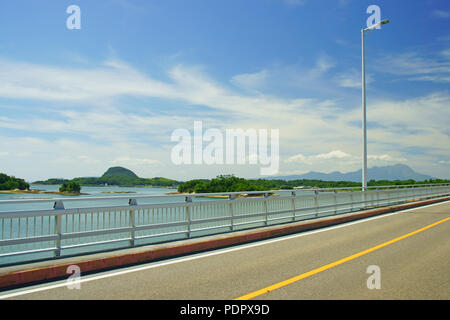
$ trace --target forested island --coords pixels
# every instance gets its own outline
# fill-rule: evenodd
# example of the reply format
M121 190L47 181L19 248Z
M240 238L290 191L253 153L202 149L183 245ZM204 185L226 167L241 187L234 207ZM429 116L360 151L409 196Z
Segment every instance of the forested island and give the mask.
M286 190L290 190L296 188L338 188L349 187L357 189L362 187L360 182L344 181L329 181L302 179L298 180L279 180L257 179L250 180L237 177L233 175L220 175L213 179L195 179L182 183L178 188L178 192L183 193L209 193L230 192L253 191ZM450 180L433 179L423 181L407 180L372 180L368 182L368 186L397 186L419 184L450 183Z
M3 173L0 173L0 190L27 190L30 188L30 184L26 182L23 179L17 178L13 176L9 176Z
M74 181L82 186L113 186L130 187L143 186L166 187L177 187L180 183L178 181L161 177L149 178L140 178L131 170L121 167L111 167L100 177L80 177L69 180L70 179L63 179L53 178L43 181L36 181L32 184L51 185L56 185Z
M106 186L137 187L141 186L158 187L177 188L178 193L210 193L231 192L254 191L285 190L291 190L295 188L300 188L304 189L313 188L338 188L349 187L357 189L361 188L361 183L352 181L328 181L308 179L287 180L279 179L248 179L237 177L233 175L220 175L212 179L195 179L184 182L174 180L160 177L150 178L140 178L131 170L121 167L111 167L100 177L82 177L71 179L63 179L53 178L43 181L36 181L32 184L53 185L61 185L59 193L66 194L76 195L80 194L81 186ZM39 192L39 190L30 190L30 184L19 178L11 177L0 172L0 192L16 192L45 193L57 193L59 192ZM430 179L421 181L410 180L370 180L367 186L397 186L419 184L450 183L450 180L434 179Z

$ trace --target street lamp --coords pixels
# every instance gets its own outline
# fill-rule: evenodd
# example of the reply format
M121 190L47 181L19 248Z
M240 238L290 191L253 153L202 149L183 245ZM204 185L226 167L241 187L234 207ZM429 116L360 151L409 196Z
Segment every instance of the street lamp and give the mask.
M389 20L384 20L367 28L361 30L362 38L362 107L363 119L362 123L363 137L363 157L362 180L362 190L365 191L367 190L367 141L366 118L366 105L365 82L365 70L364 47L364 40L365 32L369 31L369 32L382 25L386 24L390 22Z

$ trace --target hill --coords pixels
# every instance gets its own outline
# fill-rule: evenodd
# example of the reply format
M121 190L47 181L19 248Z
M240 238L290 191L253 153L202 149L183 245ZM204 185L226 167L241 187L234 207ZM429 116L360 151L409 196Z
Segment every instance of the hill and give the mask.
M431 176L418 173L413 170L408 165L396 164L398 165L367 168L367 180L409 180L422 181L431 179ZM335 181L343 181L362 182L362 169L353 172L343 173L337 171L329 173L322 173L313 171L300 175L295 175L281 176L268 178L268 179L295 180L308 179L312 180Z
M118 177L119 176L135 178L139 178L134 172L126 168L122 167L111 167L103 174L101 178L109 177L114 176Z

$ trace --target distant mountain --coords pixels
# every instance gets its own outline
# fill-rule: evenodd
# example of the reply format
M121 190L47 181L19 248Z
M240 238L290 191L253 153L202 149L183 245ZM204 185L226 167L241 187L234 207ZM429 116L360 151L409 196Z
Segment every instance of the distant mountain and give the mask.
M367 173L367 180L408 180L412 179L416 181L421 181L431 179L431 176L418 173L413 170L407 165L398 164L391 166L376 167L368 168ZM346 173L342 173L338 171L332 172L327 174L313 171L306 173L307 174L272 177L268 179L296 180L301 179L305 179L329 181L345 181L362 182L362 169L355 171Z
M102 176L102 178L110 177L113 176L118 177L122 177L139 178L134 172L126 168L122 167L110 167Z

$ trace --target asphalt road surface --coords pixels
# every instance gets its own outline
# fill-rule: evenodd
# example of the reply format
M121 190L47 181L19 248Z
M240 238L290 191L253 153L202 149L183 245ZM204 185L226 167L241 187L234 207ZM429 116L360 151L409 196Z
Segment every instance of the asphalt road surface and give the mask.
M0 299L168 299L172 300L185 299L296 299L450 299L450 201L438 204L407 210L318 230L213 251L85 276L81 274L79 290L74 282L60 281L0 293Z

